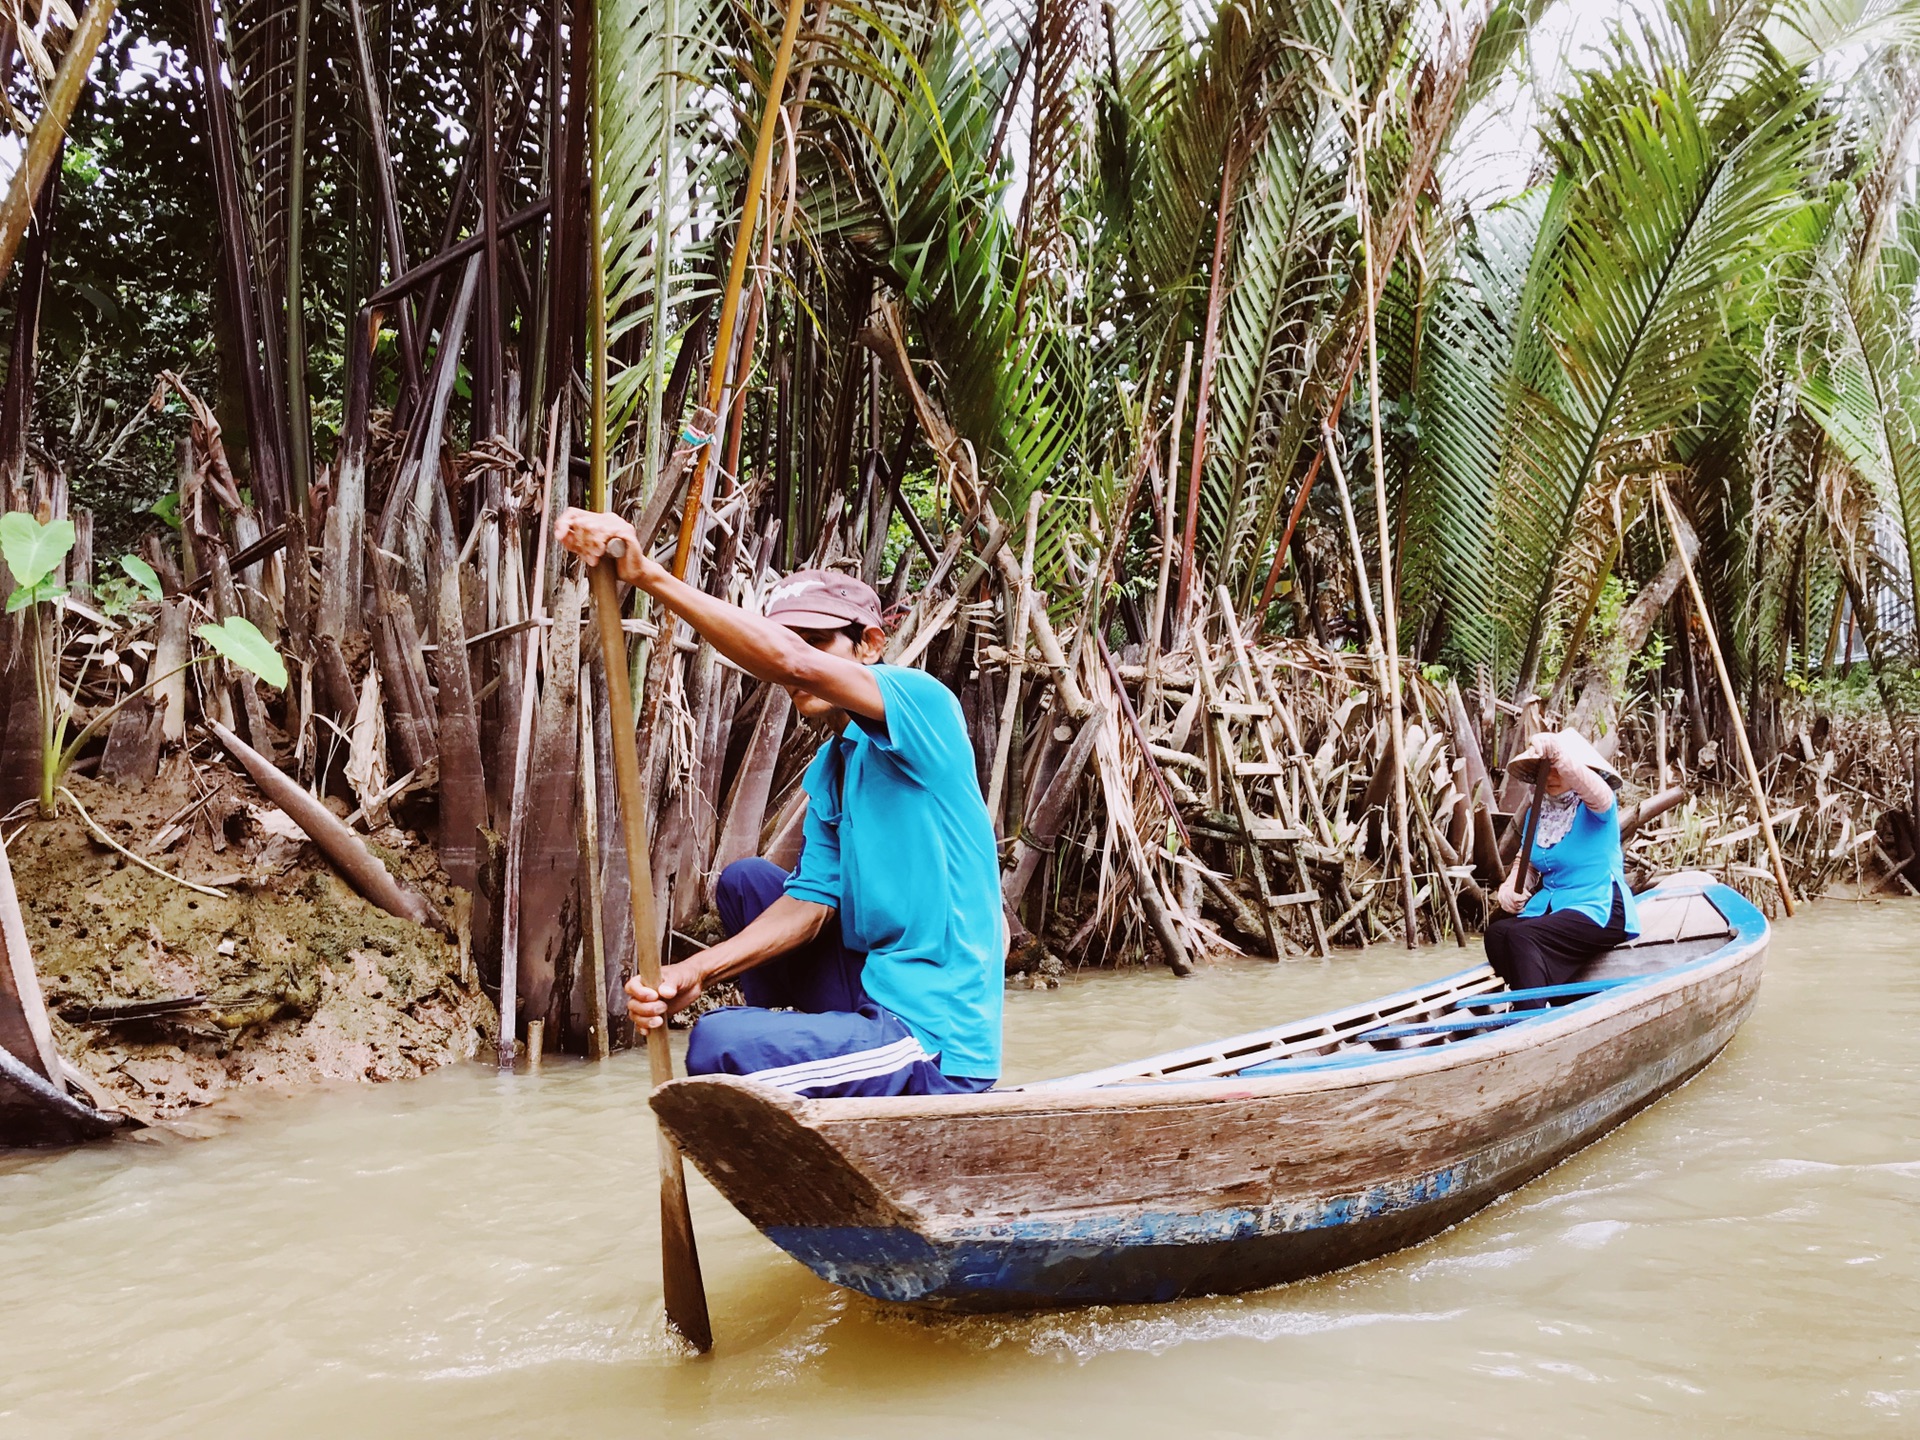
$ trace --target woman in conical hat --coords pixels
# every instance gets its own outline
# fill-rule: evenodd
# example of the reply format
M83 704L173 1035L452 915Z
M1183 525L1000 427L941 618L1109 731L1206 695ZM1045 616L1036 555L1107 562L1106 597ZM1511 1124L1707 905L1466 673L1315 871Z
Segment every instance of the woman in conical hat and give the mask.
M1532 833L1531 856L1518 856L1499 893L1500 912L1488 926L1484 941L1491 966L1513 990L1567 983L1594 957L1640 933L1638 913L1625 877L1616 794L1622 779L1585 738L1572 730L1534 734L1528 749L1510 763L1508 772L1531 784L1546 776L1536 793L1540 816L1522 815L1523 834ZM1530 894L1523 892L1521 876L1528 862L1540 885Z

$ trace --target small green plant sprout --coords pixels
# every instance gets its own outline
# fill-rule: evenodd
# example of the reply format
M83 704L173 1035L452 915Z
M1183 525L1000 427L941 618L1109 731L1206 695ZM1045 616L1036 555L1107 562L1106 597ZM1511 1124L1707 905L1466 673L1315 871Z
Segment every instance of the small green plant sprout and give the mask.
M163 588L157 574L147 562L134 555L122 555L116 568L98 573L94 578L92 599L102 615L114 620L127 615L140 606L163 598Z
M163 591L159 576L151 564L135 555L125 554L120 559L119 564L121 569L135 584L147 599L156 600L162 598Z
M41 813L51 818L53 779L48 766L58 751L71 701L59 687L60 601L65 593L59 579L59 568L75 542L75 526L66 519L43 524L35 515L17 510L0 516L0 551L17 585L5 602L8 615L24 612L41 726L42 786L40 800Z
M43 750L41 807L43 816L52 818L54 792L83 747L124 707L174 675L218 657L277 688L285 689L288 677L284 661L271 644L251 622L236 615L219 624L204 624L194 631L209 647L207 651L157 676L153 676L93 718L69 743L64 741L66 714L71 708L70 701L49 728L49 742Z
M96 716L69 741L66 732L76 701L59 684L61 586L57 571L74 544L74 526L65 520L43 524L25 511L0 515L0 551L18 583L7 604L8 613L26 612L42 726L40 808L43 817L52 818L60 782L81 751L121 709L168 678L217 656L279 689L288 683L284 660L251 622L237 616L196 630L209 649L132 690ZM128 555L121 568L145 591L149 579L157 592L158 578L146 563ZM83 665L81 679L94 658L118 662L118 653L95 645Z

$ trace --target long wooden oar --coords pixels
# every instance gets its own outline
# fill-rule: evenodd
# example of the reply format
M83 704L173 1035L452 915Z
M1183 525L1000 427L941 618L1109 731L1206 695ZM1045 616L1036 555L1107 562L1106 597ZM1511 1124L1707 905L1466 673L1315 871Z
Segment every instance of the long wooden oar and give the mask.
M654 899L625 638L622 629L615 562L625 551L621 541L611 541L606 557L590 569L590 584L606 674L616 785L628 866L637 973L645 985L658 989L661 977ZM688 1200L681 1152L664 1128L657 1127L663 1280L666 1320L697 1352L707 1352L712 1344L710 1321ZM646 1031L652 1085L657 1087L673 1078L673 1063L665 1025ZM672 644L673 615L664 614L661 643Z

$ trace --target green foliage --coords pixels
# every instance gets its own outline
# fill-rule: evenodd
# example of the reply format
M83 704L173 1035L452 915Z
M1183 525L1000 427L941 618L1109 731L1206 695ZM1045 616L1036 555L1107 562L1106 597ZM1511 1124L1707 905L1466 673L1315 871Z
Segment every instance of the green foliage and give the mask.
M43 524L27 512L15 511L0 515L0 551L18 585L5 603L8 614L54 598L65 592L55 572L74 545L76 529L71 521L62 519Z
M151 41L156 29L137 3L122 7L95 63L95 73L114 82L99 84L75 113L61 166L59 199L40 320L40 372L36 395L37 439L68 474L73 503L95 511L95 543L105 550L129 544L145 525L140 511L174 483L176 426L156 419L145 407L158 370L170 369L212 382L215 350L210 295L215 257L214 206L191 71L180 51ZM244 455L244 423L235 419L227 443Z
M721 178L731 157L702 140L709 105L720 99L707 71L721 62L716 47L721 8L684 0L597 0L595 175L603 238L600 256L608 346L615 356L635 349L629 339L646 338L640 363L617 364L607 381L608 452L650 399L645 434L657 433L660 423L658 404L688 307L712 289L712 279L691 267L690 230L676 219L691 209L696 192L737 191ZM656 446L645 445L649 488Z
M1555 670L1588 605L1596 647L1670 542L1645 516L1652 477L1668 483L1701 539L1701 568L1736 671L1770 681L1790 641L1804 659L1842 586L1863 597L1866 639L1890 704L1920 654L1920 371L1909 362L1920 299L1920 213L1908 159L1920 104L1914 4L1676 0L1632 9L1539 106L1541 153L1525 192L1469 209L1452 177L1469 156L1454 129L1507 79L1551 0L1497 0L1470 54L1449 39L1479 8L1362 0L994 8L886 0L828 8L802 43L808 95L766 199L758 369L746 389L742 485L764 501L796 556L829 505L849 498L868 438L862 336L876 297L899 308L912 372L959 435L966 458L904 448L905 497L938 537L956 522L945 471L975 464L991 505L1012 524L1041 486L1040 581L1064 607L1116 537L1134 597L1157 578L1160 542L1143 503L1114 536L1144 444L1179 464L1146 480L1178 535L1184 518L1210 297L1219 296L1198 487L1198 583L1257 594L1341 376L1365 338L1359 222L1407 216L1409 233L1382 285L1377 328L1385 454L1371 456L1364 369L1338 424L1373 570L1381 543L1365 491L1378 468L1389 495L1405 643L1421 636L1422 661L1507 688ZM183 8L128 0L101 64L106 84L73 124L46 309L37 444L64 467L108 554L142 527L180 525L171 449L185 416L143 407L158 368L182 369L214 407L241 484L251 482L232 315L215 279L217 225ZM605 434L618 499L635 500L657 473L665 387L734 245L745 158L764 113L778 9L680 0L596 0L593 165L610 361ZM487 74L502 142L494 175L502 212L559 194L552 95L567 58L542 52L546 25L445 0L366 8L394 154L403 264L478 230L478 196L455 188ZM345 320L391 270L345 17L315 6L302 258L317 434L339 425ZM277 296L291 197L284 117L284 16L220 7L245 157L244 226ZM503 250L501 305L529 414L549 404L550 343L580 344L551 231L528 230ZM1305 514L1322 594L1350 604L1352 560L1324 482ZM449 443L468 441L481 366L477 321L458 365ZM375 407L397 399L396 309L375 343ZM885 374L874 417L887 453L908 405ZM1412 183L1409 162L1428 139L1443 147L1434 174ZM1195 358L1179 433L1167 433L1187 349ZM898 515L881 549L889 572L910 542ZM445 324L447 283L421 323ZM710 357L686 355L696 394ZM1822 54L1861 57L1839 78ZM1286 607L1253 622L1284 630Z
M284 689L288 682L288 673L283 659L276 648L250 621L238 616L230 616L219 624L206 624L196 627L195 634L221 657L276 688Z

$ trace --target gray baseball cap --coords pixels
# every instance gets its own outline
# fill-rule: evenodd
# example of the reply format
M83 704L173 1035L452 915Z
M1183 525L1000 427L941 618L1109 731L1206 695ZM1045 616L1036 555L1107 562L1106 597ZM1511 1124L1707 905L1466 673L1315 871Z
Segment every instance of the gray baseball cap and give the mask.
M767 596L765 617L790 628L806 630L842 629L852 622L882 628L882 606L875 591L859 579L839 572L813 569L794 572L775 584Z

